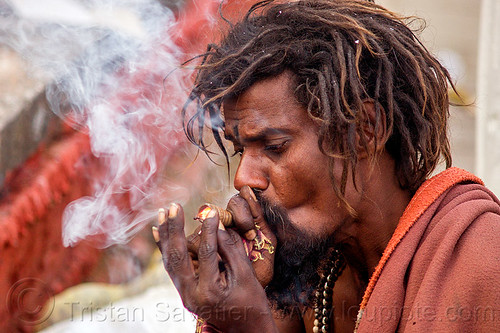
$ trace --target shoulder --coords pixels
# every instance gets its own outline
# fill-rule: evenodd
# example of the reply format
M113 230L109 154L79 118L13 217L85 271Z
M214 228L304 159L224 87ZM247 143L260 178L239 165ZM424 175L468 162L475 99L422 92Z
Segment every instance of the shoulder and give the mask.
M458 258L472 258L494 252L498 253L496 257L499 261L500 249L500 203L497 197L483 185L477 184L457 184L442 195L436 205L434 213L422 238L421 245L430 245L438 253L446 254L452 257L448 258L456 262Z
M474 183L461 183L452 187L443 194L438 207L437 208L438 211L448 211L452 209L471 210L478 213L485 211L492 210L493 212L500 213L500 202L493 192L492 192L483 185Z
M457 184L442 194L440 198L436 201L431 220L427 232L446 232L443 236L450 237L453 233L457 233L461 234L467 232L471 229L483 228L485 221L490 221L489 227L500 231L500 202L496 196L484 186L480 184L469 184ZM433 229L437 227L437 231Z
M439 283L435 286L446 286L454 297L463 296L470 299L471 294L483 294L490 291L496 293L500 290L500 203L493 193L480 184L460 184L453 187L443 195L429 224L422 238L416 254L414 265L418 266L419 259L423 259L421 263L428 268L422 269L427 272L421 275L423 279L426 274L433 272Z
M414 255L411 261L409 278L417 287L420 283L432 285L433 292L448 290L450 295L470 295L471 289L490 289L485 284L495 278L498 282L490 285L500 289L500 203L493 193L480 184L457 184L442 194L436 202L430 208L432 214L426 215L420 222L423 228L423 232L417 242Z
M482 311L500 308L500 204L494 194L480 184L463 184L455 186L443 194L436 210L420 242L412 262L407 283L407 297L412 298L414 304L430 306L439 320L431 323L419 323L419 325L428 325L434 329L440 327L453 330L462 331L472 331L480 327L495 327L499 322L500 318L482 317Z

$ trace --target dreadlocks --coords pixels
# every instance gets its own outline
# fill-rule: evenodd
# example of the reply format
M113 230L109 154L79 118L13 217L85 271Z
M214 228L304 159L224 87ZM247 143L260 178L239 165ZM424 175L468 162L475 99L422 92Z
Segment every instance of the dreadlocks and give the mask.
M292 72L295 82L294 95L311 117L319 121L320 125L318 145L322 152L343 161L343 172L340 184L333 183L338 196L343 199L349 170L354 176L357 163L356 133L361 129L362 120L367 118L363 102L372 101L375 109L375 128L382 125L389 135L384 147L394 159L400 187L415 192L443 157L448 168L452 163L447 133L447 120L449 112L448 83L454 89L449 73L426 49L408 26L411 22L371 2L350 0L311 0L280 3L263 1L253 6L241 22L233 26L219 45L209 45L201 63L190 98L183 110L183 118L187 118L186 109L193 100L197 111L184 125L188 139L209 154L202 127L209 125L217 143L227 158L227 152L222 143L220 135L224 125L220 109L225 100L236 97L258 81L288 71ZM361 141L373 160L376 153L360 135ZM377 145L376 139L369 144Z

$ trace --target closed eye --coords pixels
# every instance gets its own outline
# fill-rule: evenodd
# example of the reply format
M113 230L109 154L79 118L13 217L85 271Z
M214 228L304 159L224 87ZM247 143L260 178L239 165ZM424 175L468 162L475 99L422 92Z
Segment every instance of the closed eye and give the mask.
M290 140L286 140L278 144L266 145L264 149L266 151L270 152L274 154L281 154L285 152L287 148L289 141Z

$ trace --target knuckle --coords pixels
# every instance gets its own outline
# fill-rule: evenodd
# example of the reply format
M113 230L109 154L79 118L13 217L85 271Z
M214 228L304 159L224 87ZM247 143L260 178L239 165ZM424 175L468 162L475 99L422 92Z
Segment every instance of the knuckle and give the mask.
M166 257L164 257L164 263L166 267L170 269L175 270L180 267L184 259L184 256L182 252L175 248L171 249L170 248L167 252Z
M241 204L245 201L239 194L235 194L234 197L233 195L229 201L228 206L229 204L233 204L237 205Z
M240 239L240 238L237 234L233 233L229 233L229 237L227 237L224 241L225 244L232 247L237 245L239 243Z
M258 216L262 216L263 214L263 209L261 205L259 203L255 202L252 205L252 210L256 217Z
M202 236L202 237L199 238L202 239L203 237L203 234L212 234L216 232L217 231L213 229L216 229L217 224L212 222L215 218L207 218L202 224L201 228Z
M210 221L211 222L205 221L202 229L202 233L203 235L200 239L197 246L201 246L202 243L206 243L206 241L215 237L217 232L217 228L218 222L214 223Z
M260 225L265 224L267 224L267 222L264 217L263 214L261 214L257 215L254 219L256 224Z
M207 243L202 243L204 244L200 244L198 251L198 258L201 260L208 258L214 255L215 253L215 247Z
M176 232L180 229L179 225L173 220L169 220L167 224L167 229L169 234L172 234Z
M249 230L254 228L255 222L253 218L251 217L244 217L246 218L241 218L235 223L238 227L238 230L242 231L240 232L245 232Z
M234 211L237 214L243 211L247 208L247 203L244 198L238 195L234 195L229 201L227 206L228 210Z
M248 230L252 228L254 224L254 220L250 210L248 206L241 206L239 207L230 209L233 214L233 220L238 229L244 230Z

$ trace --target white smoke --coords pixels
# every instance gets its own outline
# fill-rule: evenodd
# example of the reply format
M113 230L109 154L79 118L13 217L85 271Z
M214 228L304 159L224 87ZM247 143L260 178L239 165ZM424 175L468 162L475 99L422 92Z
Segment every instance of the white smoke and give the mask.
M66 208L63 219L63 242L67 247L91 235L102 235L101 247L127 242L141 227L155 216L158 204L168 204L163 200L185 202L191 194L179 178L177 181L163 177L163 168L174 154L184 154L185 142L180 119L180 108L187 97L191 73L187 69L178 70L180 63L187 58L172 40L177 23L174 14L166 7L152 0L36 0L13 0L0 5L0 43L7 45L23 55L36 69L41 69L51 82L46 91L47 98L54 112L64 118L70 116L78 130L88 131L92 152L106 167L95 181L95 194L75 201Z

